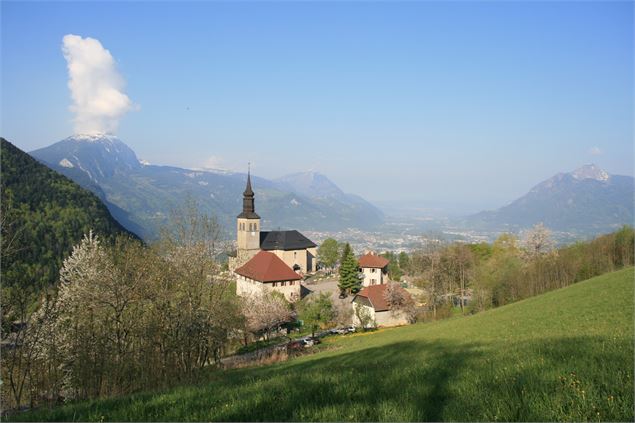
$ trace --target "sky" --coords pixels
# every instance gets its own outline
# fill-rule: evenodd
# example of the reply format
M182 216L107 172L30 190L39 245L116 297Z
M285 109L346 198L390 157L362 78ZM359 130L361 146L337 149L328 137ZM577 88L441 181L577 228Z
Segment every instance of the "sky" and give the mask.
M250 161L253 173L268 179L306 170L322 172L343 189L373 201L475 211L503 206L554 174L594 162L612 174L633 175L634 76L633 53L633 2L416 2L13 2L1 1L1 135L25 151L45 147L93 124L115 133L140 156L151 163L196 168L210 167L244 171ZM82 42L90 43L96 53L86 54ZM94 100L92 89L106 94Z

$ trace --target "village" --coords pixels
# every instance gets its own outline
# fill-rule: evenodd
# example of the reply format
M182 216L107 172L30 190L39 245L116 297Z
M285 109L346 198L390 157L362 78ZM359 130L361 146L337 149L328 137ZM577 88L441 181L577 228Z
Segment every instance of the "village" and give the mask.
M235 278L237 296L242 297L248 301L272 295L283 297L290 305L301 300L315 303L327 301L335 316L329 326L337 325L326 332L318 332L318 335L353 332L359 329L365 330L374 328L406 325L414 321L414 301L410 293L395 281L391 281L388 274L389 260L370 250L346 264L342 258L341 267L348 266L349 276L339 272L339 279L330 271L319 270L318 255L318 245L296 230L262 231L261 220L255 209L255 196L249 172L243 198L243 208L236 221L236 250L230 255L228 265L230 274ZM324 329L325 324L314 326L311 335L300 340L304 346L311 346L319 341L315 328ZM349 278L345 284L342 278Z

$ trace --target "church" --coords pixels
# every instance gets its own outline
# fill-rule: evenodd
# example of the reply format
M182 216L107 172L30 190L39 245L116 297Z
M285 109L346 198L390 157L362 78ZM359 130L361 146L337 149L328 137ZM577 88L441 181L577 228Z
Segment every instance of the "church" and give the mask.
M237 217L237 247L235 256L229 258L229 267L237 276L237 294L241 295L266 290L275 290L281 292L290 300L299 299L301 275L316 272L316 265L317 245L296 230L278 231L262 231L260 217L255 211L255 196L253 191L249 171L248 174L246 188L243 194L243 210Z

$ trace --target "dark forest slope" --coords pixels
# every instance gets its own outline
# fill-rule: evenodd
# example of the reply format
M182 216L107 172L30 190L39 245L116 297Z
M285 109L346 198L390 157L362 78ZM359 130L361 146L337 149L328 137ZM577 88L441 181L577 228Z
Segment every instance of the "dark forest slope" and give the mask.
M64 258L70 254L72 247L80 241L84 234L91 230L106 240L112 239L119 234L126 234L134 236L124 229L111 215L99 198L70 180L38 162L3 138L1 138L1 177L2 235L2 287L18 286L22 289L29 288L36 292L57 280L59 270Z

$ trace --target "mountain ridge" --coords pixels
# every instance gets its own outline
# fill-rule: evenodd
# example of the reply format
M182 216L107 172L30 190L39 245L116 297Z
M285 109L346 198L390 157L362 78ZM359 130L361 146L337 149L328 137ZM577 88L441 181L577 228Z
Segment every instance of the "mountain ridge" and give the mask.
M170 210L177 208L189 197L197 201L202 211L216 215L228 236L232 234L235 216L239 213L247 174L210 170L185 169L174 166L160 166L141 162L134 151L116 136L106 135L102 140L99 135L87 136L81 135L66 138L47 147L32 151L31 155L53 169L65 175L96 194L104 201L115 216L124 226L134 228L143 239L157 239L161 226L166 223ZM263 220L263 227L308 230L341 230L349 227L362 228L371 228L383 223L383 213L373 205L357 196L345 194L324 176L328 183L336 188L331 195L317 195L304 189L292 189L288 179L270 180L252 175L256 197L256 206Z
M594 164L587 164L567 173L559 173L535 185L524 195L499 209L483 211L464 218L463 224L479 229L500 230L512 230L526 228L541 222L554 230L586 234L594 234L614 230L624 224L632 224L635 217L634 207L635 201L633 177L621 175L612 175Z

